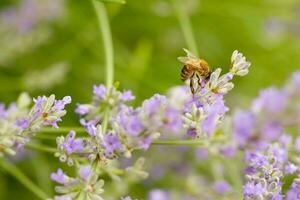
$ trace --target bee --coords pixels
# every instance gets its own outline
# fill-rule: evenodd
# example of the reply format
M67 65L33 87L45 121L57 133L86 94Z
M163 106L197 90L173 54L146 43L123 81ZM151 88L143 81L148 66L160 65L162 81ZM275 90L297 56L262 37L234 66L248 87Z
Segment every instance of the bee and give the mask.
M198 58L189 51L186 49L184 49L187 55L186 57L179 57L178 60L184 64L184 65L181 71L181 80L184 81L189 80L190 82L190 88L191 92L193 95L201 88L202 84L210 78L211 73L212 73L208 64L204 59L200 59Z

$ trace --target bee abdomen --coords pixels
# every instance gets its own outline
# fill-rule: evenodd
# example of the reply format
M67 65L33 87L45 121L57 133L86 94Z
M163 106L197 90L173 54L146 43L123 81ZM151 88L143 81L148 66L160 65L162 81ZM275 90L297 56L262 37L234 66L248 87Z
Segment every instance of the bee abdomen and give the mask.
M186 65L182 68L181 73L181 80L184 81L190 78L191 74L191 73L187 66Z

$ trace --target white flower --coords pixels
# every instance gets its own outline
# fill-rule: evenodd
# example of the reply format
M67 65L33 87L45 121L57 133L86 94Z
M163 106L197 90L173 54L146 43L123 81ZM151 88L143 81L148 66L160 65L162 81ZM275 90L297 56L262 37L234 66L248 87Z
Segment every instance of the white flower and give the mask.
M221 68L218 68L211 74L210 79L207 85L208 86L208 90L214 93L223 94L225 94L232 89L233 89L234 85L233 83L229 82L232 78L233 75L231 73L227 73L223 75L220 78Z
M200 135L201 133L200 126L199 126L206 117L205 111L204 111L203 107L197 108L195 104L193 104L191 111L192 112L185 113L182 119L183 119L183 126L186 128L192 128L196 129L197 133L198 134Z
M230 72L235 75L242 76L246 75L249 71L249 66L250 68L251 63L246 61L246 58L243 56L244 55L236 50L235 50L232 55L231 60L232 65L231 68Z

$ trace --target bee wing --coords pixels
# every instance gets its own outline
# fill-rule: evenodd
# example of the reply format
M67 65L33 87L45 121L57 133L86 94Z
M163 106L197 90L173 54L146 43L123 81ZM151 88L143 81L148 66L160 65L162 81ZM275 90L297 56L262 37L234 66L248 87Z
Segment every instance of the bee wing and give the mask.
M187 58L194 59L198 59L198 57L196 56L190 51L184 48L183 50L186 52L187 56Z
M179 57L177 58L178 60L179 61L185 64L186 62L187 64L187 61L191 60L187 57Z

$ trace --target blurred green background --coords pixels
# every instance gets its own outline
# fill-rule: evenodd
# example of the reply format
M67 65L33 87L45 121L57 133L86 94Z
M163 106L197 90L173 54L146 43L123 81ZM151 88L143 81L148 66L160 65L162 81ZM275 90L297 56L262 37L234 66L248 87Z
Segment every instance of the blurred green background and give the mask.
M64 125L78 125L78 117L72 113L77 101L82 103L91 101L92 85L105 82L104 57L103 45L94 10L90 1L86 0L0 0L0 82L0 101L6 103L13 102L21 91L28 91L31 96L55 94L59 97L70 95L73 99L73 104L68 107L69 113L64 119ZM292 0L183 0L184 10L190 17L200 57L206 59L212 67L223 67L225 71L229 66L231 53L236 49L242 52L252 64L249 75L235 80L235 88L228 96L228 104L242 107L249 105L250 99L257 95L260 89L272 85L281 86L291 73L300 67L300 0ZM170 87L182 84L180 77L181 64L175 59L183 54L182 48L187 48L182 32L171 1L165 0L129 0L125 5L113 4L107 4L111 24L115 56L115 81L119 81L122 89L131 89L137 98L136 105L156 93L165 93ZM48 179L50 171L55 169L57 160L47 156L36 154L30 159L18 160L20 167L33 179L37 181L45 190L52 191L52 187ZM35 197L12 178L0 172L0 199L35 199ZM11 20L13 10L20 19L28 17L38 21L25 30L20 30L18 26L23 22ZM34 3L48 2L41 10L30 8ZM29 10L22 17L22 11L24 7Z

